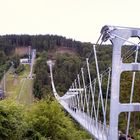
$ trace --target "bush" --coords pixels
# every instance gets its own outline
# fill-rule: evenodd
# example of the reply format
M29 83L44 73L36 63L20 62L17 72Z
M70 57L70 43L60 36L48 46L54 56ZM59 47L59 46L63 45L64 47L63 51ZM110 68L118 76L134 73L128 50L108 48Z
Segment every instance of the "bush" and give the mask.
M31 140L31 136L33 138L41 139L58 140L81 140L85 138L86 136L84 132L80 131L77 130L74 125L70 119L71 118L66 117L64 113L57 102L56 104L56 101L50 101L46 100L48 101L41 101L34 105L32 110L30 111L32 112L28 112L26 116L27 122L29 124L29 128L28 128L26 133L24 136L25 139L30 138Z
M23 132L24 128L24 123L23 118L22 107L14 103L14 101L4 100L0 102L0 140L9 140L10 137L10 140L20 140L22 137Z
M25 66L22 64L20 65L19 65L17 69L15 71L16 74L18 74L24 71L25 70Z

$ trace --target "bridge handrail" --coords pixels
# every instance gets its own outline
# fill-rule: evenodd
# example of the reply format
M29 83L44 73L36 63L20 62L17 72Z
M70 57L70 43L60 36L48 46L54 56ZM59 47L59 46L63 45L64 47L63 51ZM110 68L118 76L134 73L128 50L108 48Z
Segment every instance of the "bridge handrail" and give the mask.
M63 106L65 110L69 112L69 113L76 121L80 123L82 127L90 133L94 138L103 140L107 140L107 136L109 131L109 126L106 126L99 121L97 121L99 122L95 124L99 125L95 127L96 126L92 126L92 129L90 125L92 124L90 123L95 123L95 120L94 118L89 118L91 117L86 114L86 113L79 110L78 109L77 107L75 112L74 110L73 110L69 108L68 104L67 104L63 98L63 95L61 98L58 94L56 90L53 78L53 74L52 69L53 63L50 61L47 62L50 68L50 75L51 81L53 92L54 95L57 101Z

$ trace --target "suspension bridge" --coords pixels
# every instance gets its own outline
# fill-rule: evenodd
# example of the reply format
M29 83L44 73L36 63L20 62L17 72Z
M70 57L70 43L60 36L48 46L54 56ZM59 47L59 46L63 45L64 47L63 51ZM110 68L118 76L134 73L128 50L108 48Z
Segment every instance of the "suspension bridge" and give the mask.
M85 64L81 69L79 73L72 84L68 90L64 95L60 97L57 92L55 86L53 78L53 62L50 60L48 63L50 69L51 81L54 96L57 100L72 117L85 129L96 139L101 140L119 140L119 115L123 112L127 112L127 122L125 130L125 138L128 139L130 128L131 112L140 112L140 102L133 102L134 90L135 86L136 72L140 71L140 63L138 62L139 46L140 48L139 42L133 41L133 38L140 38L140 29L136 28L123 27L115 26L104 26L101 30L101 34L97 41L97 43L93 45L93 49L91 55L86 59ZM112 62L110 66L102 72L100 69L97 53L97 49L101 44L107 41L110 41L112 45ZM120 92L121 74L128 71L132 73L131 89L130 98L128 103L120 103ZM92 77L91 70L93 67L93 61L95 66L94 66L96 73L96 77ZM125 44L128 44L129 48L123 55L122 49ZM127 61L130 56L133 56L133 62ZM92 56L94 59L90 60ZM130 44L132 47L129 46Z

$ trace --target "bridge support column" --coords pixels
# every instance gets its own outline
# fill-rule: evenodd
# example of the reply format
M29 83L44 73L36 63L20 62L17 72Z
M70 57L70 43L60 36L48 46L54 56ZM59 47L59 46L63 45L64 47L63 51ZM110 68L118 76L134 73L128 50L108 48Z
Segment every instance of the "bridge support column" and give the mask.
M119 108L119 101L120 85L120 70L121 54L121 44L114 44L113 49L113 56L112 69L111 90L111 99L110 116L110 121L109 138L107 139L112 140L118 140L118 124Z
M132 28L119 27L111 26L104 26L101 31L102 35L103 33L102 40L102 41L106 41L109 39L113 45L112 65L112 70L111 89L111 95L110 114L110 124L109 132L107 140L118 140L118 130L119 114L122 112L128 112L128 109L125 107L128 105L132 109L129 111L134 111L134 110L138 111L139 110L140 112L140 105L139 107L134 104L131 103L127 104L125 104L125 106L119 102L120 92L120 81L121 73L124 71L135 71L140 69L138 63L135 67L132 63L128 64L124 64L122 63L121 52L123 44L131 37L140 37L140 29Z

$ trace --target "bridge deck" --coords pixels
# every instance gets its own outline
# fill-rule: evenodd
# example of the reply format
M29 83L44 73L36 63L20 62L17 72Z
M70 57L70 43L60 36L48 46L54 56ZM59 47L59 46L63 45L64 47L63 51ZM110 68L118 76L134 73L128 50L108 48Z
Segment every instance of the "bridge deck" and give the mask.
M64 107L67 112L78 122L80 123L82 127L88 131L91 135L97 139L103 140L107 140L107 136L109 128L108 127L104 127L101 123L98 122L96 125L96 121L92 118L90 117L85 113L81 111L77 110L73 110L70 108L69 108L68 104L64 101L60 99L58 99L60 104Z
M62 97L59 96L55 88L54 82L53 79L52 69L52 65L51 61L49 61L47 62L50 67L50 74L52 87L54 96L55 96L56 100L58 100L58 101L71 116L85 129L95 138L101 140L107 140L108 133L109 129L107 126L105 128L101 123L97 122L92 118L85 113L77 109L75 110L71 109L68 105L69 104L65 102Z

